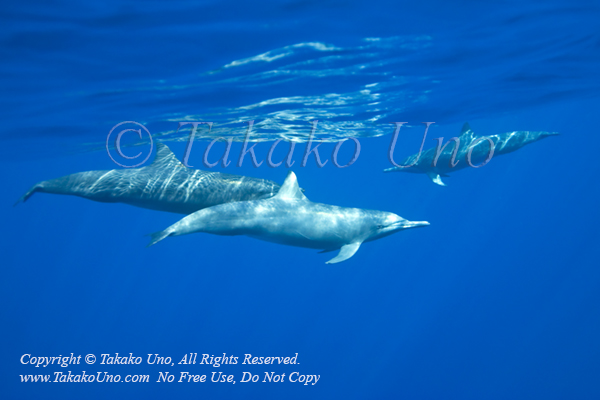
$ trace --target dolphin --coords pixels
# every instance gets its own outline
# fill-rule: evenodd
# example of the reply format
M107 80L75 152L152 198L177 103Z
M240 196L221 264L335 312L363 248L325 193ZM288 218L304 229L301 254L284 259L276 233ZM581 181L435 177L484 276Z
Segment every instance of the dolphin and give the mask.
M517 131L501 134L485 136L476 136L468 123L465 123L458 138L452 138L440 150L441 138L437 147L410 156L399 166L386 169L383 172L395 172L400 171L426 174L435 183L442 186L446 186L440 177L448 177L448 173L466 168L470 165L477 168L488 162L493 155L506 154L517 150L526 145L550 136L554 136L560 134L556 132L526 131ZM454 145L448 146L452 140ZM490 141L494 144L492 148Z
M185 217L165 230L151 234L150 246L169 236L176 236L199 232L230 236L243 235L270 242L300 247L319 249L325 252L339 250L339 255L326 262L331 265L348 259L354 255L362 243L379 239L404 229L425 226L430 223L422 221L417 222L409 221L393 213L352 208L346 208L311 202L304 195L298 185L296 175L290 171L278 193L273 197L268 199L238 202L218 205L201 210Z
M165 144L158 143L156 156L152 164L145 167L130 169L91 171L77 173L51 180L41 182L35 185L15 203L24 202L37 192L73 195L100 202L121 203L154 210L185 214L190 214L207 207L229 202L262 199L272 197L279 189L279 185L272 181L216 172L210 172L188 168L182 164Z

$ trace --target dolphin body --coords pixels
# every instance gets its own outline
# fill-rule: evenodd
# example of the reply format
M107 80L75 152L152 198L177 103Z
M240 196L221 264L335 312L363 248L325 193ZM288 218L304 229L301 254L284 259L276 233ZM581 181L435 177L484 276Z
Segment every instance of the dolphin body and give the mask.
M36 192L73 195L100 202L121 203L154 210L185 214L190 214L204 208L230 202L262 199L272 197L279 189L279 185L272 181L215 172L210 172L188 168L178 161L176 157L166 145L158 142L155 160L149 166L133 169L92 171L76 173L59 178L38 183L18 200L24 202Z
M429 222L414 222L404 219L393 213L352 208L346 208L310 202L304 195L299 187L295 174L290 171L278 194L269 199L223 204L201 210L185 217L165 230L151 234L150 246L169 236L176 236L199 232L230 236L243 235L270 242L306 248L320 249L326 252L340 250L338 255L327 262L328 264L341 262L353 256L363 242L373 241L404 229L429 225Z
M386 169L383 172L394 172L401 171L406 172L427 174L432 181L438 185L446 186L440 177L448 177L448 173L469 167L467 159L469 151L471 151L470 159L472 165L476 166L489 161L493 155L506 154L517 150L526 145L550 136L559 135L555 132L518 131L495 135L483 136L476 136L467 122L465 123L458 138L451 138L458 140L458 146L455 140L452 146L448 146L449 140L439 152L440 143L436 148L431 148L423 152L410 156L399 166ZM489 139L495 144L491 153ZM438 151L440 156L436 158Z

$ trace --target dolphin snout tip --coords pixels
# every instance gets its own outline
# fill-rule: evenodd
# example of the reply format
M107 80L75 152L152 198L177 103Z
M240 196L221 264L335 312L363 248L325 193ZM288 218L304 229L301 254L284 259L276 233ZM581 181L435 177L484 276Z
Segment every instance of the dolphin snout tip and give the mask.
M429 226L431 224L427 221L411 221L406 224L406 228L412 228Z

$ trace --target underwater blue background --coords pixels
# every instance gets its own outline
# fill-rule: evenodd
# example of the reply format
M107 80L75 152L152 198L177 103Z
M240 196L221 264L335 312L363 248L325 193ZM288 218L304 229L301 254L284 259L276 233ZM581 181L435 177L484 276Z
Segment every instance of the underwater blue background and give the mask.
M600 7L597 2L497 1L346 2L336 1L105 2L92 4L60 1L4 2L0 8L0 69L2 124L0 131L1 217L1 396L6 399L102 398L415 399L594 399L600 397L600 276L598 154L600 143L596 120L600 104ZM271 142L280 138L305 140L314 119L320 120L316 135L327 140L319 149L330 163L318 169L312 156L306 168L300 166L304 142L296 145L294 172L310 201L394 212L407 219L430 221L430 227L402 232L362 246L355 256L341 264L325 265L332 255L245 238L197 234L172 238L146 249L147 234L166 228L183 216L116 204L103 204L69 196L36 194L26 204L11 205L35 183L76 172L116 168L103 147L109 130L120 121L140 121L182 159L188 131L176 133L178 121L214 121L213 136L243 136L245 121L256 120L257 155L264 160ZM459 171L444 179L449 187L435 186L424 174L384 174L394 121L407 121L395 152L396 162L417 151L425 121L433 121L425 147L436 145L432 138L457 136L466 120L479 136L527 129L562 133L493 160L482 168ZM116 353L146 357L149 353L172 357L175 365L36 367L19 363L22 355L46 356ZM316 386L293 383L156 383L159 371L209 374L215 370L241 378L243 370L264 376L264 372L319 374ZM150 383L20 383L19 374L48 374L66 370L150 375ZM219 355L298 356L297 366L182 366L176 364L188 352ZM347 137L359 137L362 152L354 165L340 170L331 164L334 141ZM240 169L233 164L223 171L283 182L288 168L252 167L248 158ZM190 164L200 169L207 140L200 137L193 147ZM127 143L146 153L150 146L127 138ZM350 159L351 143L340 155L341 164ZM232 152L234 162L241 146L237 142Z

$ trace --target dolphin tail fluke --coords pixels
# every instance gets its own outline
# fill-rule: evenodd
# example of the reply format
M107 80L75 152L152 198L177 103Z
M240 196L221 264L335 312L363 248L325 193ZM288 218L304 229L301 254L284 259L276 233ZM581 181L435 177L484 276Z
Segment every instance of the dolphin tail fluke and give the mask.
M27 192L16 201L13 206L15 206L21 202L25 202L36 192L40 190L41 186L38 184L36 184Z
M156 232L149 235L151 238L151 242L146 246L149 247L164 239L169 236L173 234L173 232L168 230L164 230L162 231Z

